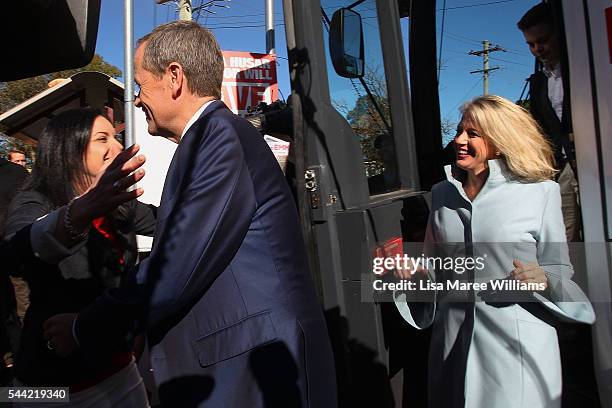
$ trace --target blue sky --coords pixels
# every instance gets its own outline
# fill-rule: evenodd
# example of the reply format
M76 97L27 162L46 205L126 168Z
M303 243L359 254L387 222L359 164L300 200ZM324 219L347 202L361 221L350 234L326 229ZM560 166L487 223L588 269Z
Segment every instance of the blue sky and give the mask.
M468 55L468 51L482 49L481 41L487 39L494 45L499 45L508 51L491 54L490 67L501 67L491 73L488 92L501 95L513 100L518 99L526 79L533 71L534 61L528 51L521 34L516 28L516 22L527 9L536 4L538 0L446 0L446 7L442 53L442 66L439 85L442 117L455 122L458 116L458 108L461 103L482 93L481 74L469 74L470 71L482 69L482 58ZM224 2L229 8L214 7L215 14L201 13L199 22L212 30L224 50L265 52L264 15L264 0L232 0ZM123 70L123 0L104 0L102 4L101 16L96 51L108 61ZM134 0L134 39L138 38L152 30L155 26L178 18L175 3L171 2L158 6L154 0ZM286 97L289 92L289 81L284 27L282 23L282 0L275 0L276 38L279 89ZM367 43L376 29L375 11L372 6L374 0L370 0L361 6L361 10ZM351 83L347 81L334 83L334 79L330 79L334 96L351 105L351 97L342 93ZM444 0L438 0L437 25L439 42ZM324 0L325 9L349 3L339 0ZM402 23L405 50L408 44L408 20L404 19ZM366 62L375 61L380 54L375 51L366 56Z
M266 50L264 26L264 0L232 0L218 3L228 5L230 8L213 7L214 14L202 12L198 21L213 31L223 50L247 51L264 53ZM123 0L104 0L102 4L96 51L107 61L123 70ZM134 39L136 40L151 31L155 26L178 19L175 2L170 2L159 5L155 4L155 0L133 0L134 16ZM276 46L279 57L278 65L279 86L285 97L290 90L284 27L282 23L282 0L275 0ZM193 0L194 4L199 4L200 0Z
M501 69L490 72L489 85L489 93L503 96L514 101L519 98L525 82L534 69L534 60L528 50L521 32L516 27L516 23L527 10L540 1L533 0L507 0L502 2L491 0L447 0L442 51L442 67L440 78L441 115L455 121L458 116L457 109L463 101L482 94L483 90L482 75L468 72L482 69L482 57L468 55L469 51L482 49L482 40L489 40L492 44L501 46L507 52L495 52L490 55L490 67L497 67ZM437 12L438 44L440 35L442 12ZM494 3L480 6L468 7L479 3ZM437 1L440 9L443 1Z

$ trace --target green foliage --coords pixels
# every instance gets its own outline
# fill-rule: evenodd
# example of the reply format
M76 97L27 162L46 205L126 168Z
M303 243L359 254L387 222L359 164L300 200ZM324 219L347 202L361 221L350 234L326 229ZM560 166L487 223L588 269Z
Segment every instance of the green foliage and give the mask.
M66 70L15 81L0 83L0 113L8 110L26 100L47 89L49 81L59 78L67 78L79 72L88 71L96 71L104 73L114 78L120 77L122 74L118 68L108 63L100 56L100 55L95 54L91 62L82 68Z

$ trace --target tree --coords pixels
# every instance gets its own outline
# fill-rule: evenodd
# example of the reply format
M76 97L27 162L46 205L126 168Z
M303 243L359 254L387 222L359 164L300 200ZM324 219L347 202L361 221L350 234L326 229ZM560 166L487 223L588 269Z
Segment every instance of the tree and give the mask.
M4 112L47 89L50 81L60 78L68 78L79 72L88 71L95 71L104 73L114 78L118 78L122 75L121 70L105 61L100 55L95 54L91 62L82 68L73 69L56 72L16 81L0 83L0 113ZM9 151L13 149L21 150L26 153L27 165L29 169L35 157L35 149L33 145L12 137L0 133L0 156L6 157Z
M67 78L79 72L88 71L96 71L101 72L115 78L119 78L122 74L118 67L108 64L100 55L95 54L91 62L82 68L66 70L16 81L0 83L0 113L8 110L24 101L45 90L48 88L48 84L51 80L59 78Z
M363 79L372 95L372 99L362 87L357 88L357 82L352 82L358 95L353 108L349 110L344 101L335 101L334 105L342 109L338 110L344 115L360 140L364 159L368 168L367 172L371 175L381 172L384 168L384 161L381 156L380 147L381 142L379 139L385 135L390 136L385 123L392 127L390 110L385 79L377 67L367 67Z
M457 123L448 117L441 120L441 130L443 142L443 146L445 146L454 138L456 133Z

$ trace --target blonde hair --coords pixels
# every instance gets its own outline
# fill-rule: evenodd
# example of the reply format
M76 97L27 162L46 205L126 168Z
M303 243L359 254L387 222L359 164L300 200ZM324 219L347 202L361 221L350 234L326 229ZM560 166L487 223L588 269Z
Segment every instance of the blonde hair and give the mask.
M532 182L552 179L556 171L554 167L554 157L552 147L543 134L539 126L528 111L506 99L495 95L479 96L461 107L462 119L468 121L480 131L495 147L511 172L519 179Z

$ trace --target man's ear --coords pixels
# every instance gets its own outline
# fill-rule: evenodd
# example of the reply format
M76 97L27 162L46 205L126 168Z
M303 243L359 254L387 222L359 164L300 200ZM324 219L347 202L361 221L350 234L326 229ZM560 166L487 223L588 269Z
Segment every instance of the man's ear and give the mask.
M175 99L179 97L182 93L183 89L186 85L186 80L182 66L176 62L171 62L168 66L167 71L169 74L170 85L172 93L172 97Z

